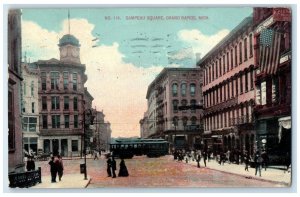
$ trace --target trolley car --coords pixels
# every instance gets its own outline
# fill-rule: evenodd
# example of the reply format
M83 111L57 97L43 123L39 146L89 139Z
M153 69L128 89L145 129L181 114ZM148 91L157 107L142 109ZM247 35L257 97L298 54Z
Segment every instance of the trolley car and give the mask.
M168 152L169 143L163 139L154 139L134 138L130 138L128 139L121 139L115 140L115 142L110 144L110 152L112 152L114 156L118 157L127 158L131 158L134 156L146 155L149 157L157 157L166 155Z

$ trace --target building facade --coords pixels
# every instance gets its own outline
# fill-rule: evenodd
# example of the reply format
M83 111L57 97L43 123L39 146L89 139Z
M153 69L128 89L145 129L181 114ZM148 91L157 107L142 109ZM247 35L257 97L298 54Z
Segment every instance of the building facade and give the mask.
M84 85L87 80L87 77L85 73L86 66L80 63L80 45L78 39L73 36L74 35L66 34L59 40L60 60L55 59L53 58L49 60L40 60L34 63L40 68L40 75L38 92L39 96L40 116L40 132L39 143L45 153L61 154L63 156L79 156L83 149L82 139L83 137L83 120L85 105L85 90Z
M256 134L254 126L253 114L253 110L255 102L255 86L254 81L255 77L254 54L254 38L252 16L246 18L235 28L219 43L200 60L197 64L204 73L203 93L204 101L204 147L211 150L216 154L228 151L247 151L253 155L255 148Z
M22 140L21 117L21 81L23 80L21 74L21 58L22 54L21 45L22 40L21 37L21 11L17 9L9 10L8 15L8 29L7 27L8 43L8 103L7 101L8 107L8 146L8 172L20 172L24 171L23 152Z
M193 149L200 145L200 141L202 129L201 120L201 110L195 109L196 108L180 110L180 106L187 107L200 105L202 101L200 97L200 73L198 68L164 68L163 70L149 86L146 97L148 101L148 119L149 125L155 121L155 132L149 135L150 138L164 138L170 142L170 151L179 148ZM155 110L154 107L153 101L155 101ZM155 95L155 99L153 99L152 95Z
M107 151L109 150L109 146L111 142L111 133L112 133L109 122L105 122L105 113L104 115L103 111L98 111L96 112L95 123L95 130L94 141L96 145L95 144L95 149L100 151Z
M28 153L32 153L37 154L38 150L42 146L38 144L39 132L39 111L38 82L40 73L38 67L34 64L26 63L26 59L24 64L22 62L22 75L23 79L21 92L22 91L21 103L22 109L21 107L22 113L22 121L23 143L23 149Z
M141 119L139 123L140 123L140 137L143 138L148 138L146 137L150 136L149 128L149 124L150 124L148 121L147 112L145 112L144 115L143 119Z
M256 91L256 104L254 111L256 120L257 140L257 146L260 151L265 151L272 157L285 158L286 155L291 155L291 69L291 47L292 43L291 26L291 10L287 8L254 8L254 23L256 27L254 35L255 43L255 51L256 57L255 62L255 66L257 70L255 79ZM267 38L270 36L269 44ZM273 162L284 162L279 160Z

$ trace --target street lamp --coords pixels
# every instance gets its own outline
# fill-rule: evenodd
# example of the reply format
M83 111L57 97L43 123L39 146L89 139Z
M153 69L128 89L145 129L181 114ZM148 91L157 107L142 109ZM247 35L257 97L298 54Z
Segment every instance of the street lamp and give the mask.
M86 129L91 125L93 125L93 121L95 117L93 114L91 109L86 109L84 112L83 121L84 125L83 123L84 129L83 127L84 131L84 180L87 180L87 175L86 158Z

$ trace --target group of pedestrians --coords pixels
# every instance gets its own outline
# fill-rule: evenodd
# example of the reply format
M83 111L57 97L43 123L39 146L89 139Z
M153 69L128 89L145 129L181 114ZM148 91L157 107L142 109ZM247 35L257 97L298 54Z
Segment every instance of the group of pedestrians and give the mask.
M113 156L112 157L108 156L107 163L107 171L108 177L116 178L116 174L115 171L117 170L116 163L116 162ZM120 166L118 176L121 177L125 177L129 176L129 174L123 158L121 158Z
M26 167L27 171L34 171L35 169L35 164L34 157L32 156L28 156L27 158Z
M64 167L63 164L62 157L59 155L56 156L52 156L51 159L48 164L50 165L51 178L51 182L54 183L56 182L56 178L58 174L59 181L61 181L63 174Z
M197 163L197 167L200 168L200 163L202 157L204 165L206 168L207 163L205 163L209 160L210 156L211 155L207 152L209 151L203 151L197 150L187 151L183 149L181 150L176 150L173 152L174 160L181 161L185 160L186 164L187 163L191 161L196 161Z

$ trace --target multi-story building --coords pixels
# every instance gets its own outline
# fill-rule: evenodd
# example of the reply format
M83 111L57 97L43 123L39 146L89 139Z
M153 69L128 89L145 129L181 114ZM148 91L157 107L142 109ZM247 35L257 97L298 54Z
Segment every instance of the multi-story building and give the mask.
M95 140L96 146L95 146L97 150L106 151L110 150L109 149L109 145L111 142L111 132L110 124L109 122L105 122L104 118L105 118L103 111L97 111L94 123L96 129L95 130L95 134L94 138Z
M40 136L39 138L41 146L44 152L56 154L60 153L63 156L79 156L83 148L82 144L83 136L83 119L85 107L85 90L84 85L87 80L87 77L85 73L86 65L80 63L80 45L78 39L73 36L74 35L66 34L59 40L60 60L58 60L53 58L49 60L40 60L34 63L40 68L40 75L38 92L39 96L40 116Z
M147 113L146 111L144 114L143 120L142 118L139 123L140 123L140 137L143 138L147 138L149 135L150 137L149 126L148 120Z
M255 67L257 70L255 81L256 89L256 105L254 109L256 123L258 150L267 151L268 154L281 158L285 158L284 155L291 155L291 70L291 42L291 10L287 8L254 8L254 23L256 26L254 33L255 52L256 56L255 61Z
M142 122L147 125L142 128L147 128L148 134L143 136L146 138L150 136L155 134L156 132L156 90L152 88L155 88L153 87L149 87L148 90L146 98L147 100L147 112L146 112L148 116L147 117L147 121ZM151 85L154 86L154 85L155 84Z
M23 142L23 150L29 153L33 153L32 152L36 154L38 152L38 148L41 148L40 144L38 144L39 140L38 141L39 133L39 109L38 84L39 76L40 72L36 64L31 64L26 62L22 64L22 75L23 79L22 84L22 95L21 99L22 113L22 120Z
M246 18L235 28L220 42L201 59L197 64L201 68L204 73L204 81L202 90L204 99L204 147L213 150L214 154L223 151L247 151L252 154L255 149L256 136L253 119L253 110L255 98L255 90L254 79L255 75L254 58L254 38L252 16Z
M13 9L8 11L8 25L7 29L8 41L8 97L7 103L8 105L8 117L7 115L8 123L8 172L19 172L24 171L23 152L22 140L21 117L21 81L23 80L21 74L21 58L22 54L21 45L21 11L18 9Z
M147 91L148 107L148 122L153 125L151 120L155 121L155 132L150 134L150 138L157 138L159 137L167 139L170 143L170 149L177 148L186 148L193 149L200 145L201 128L201 119L200 121L201 110L191 109L179 110L179 106L187 107L190 106L198 106L202 100L200 97L200 75L199 68L164 68L162 71L149 86ZM154 108L153 99L155 102L155 110ZM152 96L155 95L155 100Z

